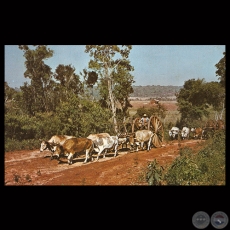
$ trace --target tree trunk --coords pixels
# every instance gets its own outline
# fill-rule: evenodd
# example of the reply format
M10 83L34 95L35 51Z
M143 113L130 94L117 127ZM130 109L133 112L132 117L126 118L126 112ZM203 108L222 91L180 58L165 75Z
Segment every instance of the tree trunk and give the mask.
M116 107L113 93L112 92L112 84L111 79L108 79L108 86L109 96L110 104L113 116L112 114L113 125L114 123L114 129L117 134L118 132L118 127L116 117Z

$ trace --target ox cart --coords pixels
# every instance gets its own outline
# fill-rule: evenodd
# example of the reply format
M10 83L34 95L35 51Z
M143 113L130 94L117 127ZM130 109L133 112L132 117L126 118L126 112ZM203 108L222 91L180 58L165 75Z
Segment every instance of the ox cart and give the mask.
M141 121L140 123L141 118L139 117L138 117L133 120L132 120L127 121L129 122L123 123L123 127L120 129L121 133L125 133L127 135L134 133L139 130L143 130L144 129L152 131L154 135L152 140L152 144L157 148L161 147L163 142L164 137L164 133L163 124L157 116L153 115L152 115L147 123L144 124L144 126L143 128Z

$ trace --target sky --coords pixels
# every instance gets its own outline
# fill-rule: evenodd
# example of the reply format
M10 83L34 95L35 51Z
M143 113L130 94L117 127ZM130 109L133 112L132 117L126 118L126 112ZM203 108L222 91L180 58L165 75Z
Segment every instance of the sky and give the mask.
M159 85L164 86L183 86L185 81L192 79L205 79L205 82L218 81L218 76L216 76L216 65L224 55L226 47L225 45L133 45L129 55L130 64L134 67L134 71L130 72L134 77L135 86ZM85 48L85 45L48 45L47 47L54 51L54 56L44 61L45 63L51 67L53 72L59 64L70 65L75 68L75 74L79 74L84 69L88 69L88 63L90 59L89 54L84 52ZM14 87L20 88L28 79L23 76L26 69L24 64L25 60L23 56L23 51L18 48L18 45L5 45L5 80L11 88L16 88Z

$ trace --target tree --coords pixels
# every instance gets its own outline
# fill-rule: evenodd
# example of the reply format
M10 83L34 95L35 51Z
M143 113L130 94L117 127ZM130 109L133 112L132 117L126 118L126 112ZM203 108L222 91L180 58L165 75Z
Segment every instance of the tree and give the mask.
M93 59L90 60L88 67L93 70L98 74L100 82L98 84L99 89L103 104L101 105L106 106L111 110L112 114L112 120L114 125L114 129L116 133L118 132L117 115L117 105L119 102L124 113L126 108L127 111L128 103L128 98L129 94L133 92L132 83L134 83L133 76L129 73L135 69L130 65L130 61L128 59L130 51L133 47L130 45L120 45L122 46L114 45L86 45L85 52L89 54Z
M56 69L54 75L53 75L55 80L58 80L56 81L61 83L56 85L54 89L56 98L58 98L60 104L61 101L68 101L73 93L75 95L82 94L83 92L83 85L80 80L80 78L77 74L73 73L75 72L75 68L70 65L64 65L60 64Z
M216 76L219 76L220 83L222 87L225 87L226 79L225 81L226 77L226 52L223 53L224 57L222 58L221 59L216 65L215 65L217 69L216 72Z
M221 106L221 102L223 99L223 92L222 88L218 82L210 82L206 83L203 79L190 79L184 83L184 85L177 95L177 99L179 110L181 114L181 121L185 126L187 122L192 124L193 120L202 120L202 116L209 116L210 113L208 109L212 106L213 108L218 110Z
M83 76L84 80L84 88L85 90L85 86L92 91L91 92L92 97L94 97L93 94L93 88L96 83L98 79L98 74L94 71L90 71L92 72L85 70L87 69L83 69L83 73L80 72L80 75ZM85 92L86 94L86 91Z
M21 49L24 53L26 70L24 74L25 77L31 79L31 84L25 83L24 82L24 86L20 87L23 93L24 102L28 108L28 112L32 115L36 112L46 112L50 110L49 105L49 87L48 87L51 82L51 76L52 72L50 67L44 63L44 60L53 56L53 51L49 49L46 45L32 45L36 48L30 49L28 45L19 45L19 49Z
M217 69L216 72L216 76L219 76L220 84L223 88L222 93L220 96L223 98L222 105L222 109L221 114L222 114L225 107L225 92L226 76L226 52L223 53L224 57L215 65Z
M108 121L111 115L110 110L101 108L98 102L91 101L83 97L84 98L77 97L76 95L72 95L69 99L69 101L61 102L57 109L56 114L58 118L59 122L59 128L62 134L66 134L85 137L92 133L103 132L107 132L111 133L108 125Z
M21 92L19 92L16 90L10 87L9 86L7 82L4 82L4 98L5 104L4 102L5 108L5 114L9 112L10 113L14 113L14 114L19 112L19 109L21 112L21 105L22 105L21 101L22 97Z

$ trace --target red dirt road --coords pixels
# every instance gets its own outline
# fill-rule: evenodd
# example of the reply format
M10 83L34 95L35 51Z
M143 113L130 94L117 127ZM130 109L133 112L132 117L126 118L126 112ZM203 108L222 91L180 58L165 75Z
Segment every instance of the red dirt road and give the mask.
M186 146L194 149L194 153L198 151L202 146L203 141L191 140L184 141L179 142L175 141L166 143L160 148L152 148L149 152L145 151L133 152L128 152L124 150L119 150L117 157L113 158L113 153L108 153L104 159L100 156L99 161L89 162L83 165L84 157L75 158L72 165L68 165L67 160L65 158L59 163L56 159L50 160L50 151L45 151L40 154L39 149L35 150L17 151L5 153L5 186L23 186L27 185L32 186L38 186L61 185L59 186L74 185L78 186L87 185L148 185L146 181L143 178L143 171L146 170L148 163L156 159L160 165L165 166L173 161L179 154L179 149Z

